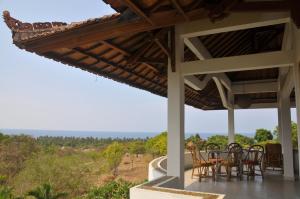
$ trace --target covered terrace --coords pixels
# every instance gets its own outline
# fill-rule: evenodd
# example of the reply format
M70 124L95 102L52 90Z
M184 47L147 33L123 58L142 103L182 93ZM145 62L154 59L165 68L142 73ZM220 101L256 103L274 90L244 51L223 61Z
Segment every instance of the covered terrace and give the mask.
M300 3L296 0L285 1L237 0L165 0L105 0L117 13L112 15L69 24L62 22L26 23L12 17L7 10L3 14L6 24L11 29L14 44L20 48L47 58L150 92L168 98L168 144L168 153L166 175L170 177L152 183L133 188L131 192L131 199L144 197L185 198L224 198L223 194L200 193L177 190L185 188L184 133L184 104L204 110L228 110L228 143L234 142L234 109L276 108L278 112L279 136L283 148L284 176L280 179L280 183L271 187L284 190L284 180L290 180L291 186L296 186L294 170L291 134L291 107L297 107L297 123L300 124L300 33L299 29L300 21ZM218 192L219 188L192 184L186 188L194 191L211 192ZM241 186L250 194L250 187L237 183L235 187ZM234 198L233 193L234 189L229 189L228 198ZM296 198L300 195L294 192L291 198ZM259 182L253 188L262 193L264 189L255 189ZM300 138L300 125L298 125L298 138Z

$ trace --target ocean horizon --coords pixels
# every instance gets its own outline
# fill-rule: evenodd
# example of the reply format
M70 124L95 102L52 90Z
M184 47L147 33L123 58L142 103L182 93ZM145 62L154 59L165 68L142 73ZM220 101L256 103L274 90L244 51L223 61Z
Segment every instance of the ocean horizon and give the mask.
M33 137L48 136L57 137L55 136L70 137L85 137L106 138L135 138L135 139L139 138L143 139L153 137L159 134L161 132L127 132L105 131L97 131L65 130L50 130L28 129L0 129L0 132L10 135L18 135L23 134L28 135ZM211 136L216 135L225 135L228 133L222 132L218 132L214 133L210 132L200 132L197 134L199 134L201 138L206 139ZM188 132L184 134L186 138L187 137L198 133L193 132ZM240 133L242 134L250 137L254 137L254 133Z

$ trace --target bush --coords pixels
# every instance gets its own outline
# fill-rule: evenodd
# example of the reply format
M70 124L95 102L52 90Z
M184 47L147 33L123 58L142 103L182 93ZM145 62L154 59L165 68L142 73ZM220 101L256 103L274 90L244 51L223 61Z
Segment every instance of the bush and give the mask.
M56 154L49 154L42 152L26 162L26 166L14 179L13 185L14 185L16 193L23 195L24 194L33 188L46 183L51 184L52 188L57 192L65 192L69 193L69 197L81 195L87 191L89 186L90 186L88 181L90 176L89 169L87 162L92 162L92 160L86 158L84 154L79 153L75 153L72 155L68 154L67 156Z
M273 135L272 135L271 131L270 131L266 129L257 129L255 135L254 139L258 142L263 142L268 140L272 140L273 139Z
M154 137L149 139L146 143L145 147L147 152L153 155L154 156L159 156L166 155L167 153L167 132L162 132L162 133Z
M21 135L19 136L11 136L4 139L0 142L0 176L2 176L6 177L7 181L10 182L14 179L12 178L17 175L25 166L25 161L30 158L39 151L39 148L36 142L36 140L29 136Z
M254 144L254 139L240 134L236 134L235 137L235 142L239 143L241 146L245 148L250 146Z
M92 189L88 194L86 198L89 199L129 199L129 189L135 185L132 183L121 180L118 181L113 181L109 182L103 186L101 187Z
M228 143L228 137L224 135L216 135L208 137L207 141L207 145L208 144L212 143L217 144L222 148L224 149L224 147L225 149Z
M113 170L113 174L115 177L118 173L117 174L117 169L121 161L124 154L124 149L123 145L117 142L114 142L106 148L104 152L104 156L108 165L109 169L112 170Z
M228 144L228 136L222 135L215 135L208 138L207 143L213 143L218 144L221 148L225 149ZM235 134L235 142L239 144L243 147L248 147L254 144L254 139L240 134Z
M37 189L32 190L27 193L28 196L31 196L37 199L56 199L65 198L67 194L65 193L55 193L55 192L51 186L51 185L47 183L40 186L36 188Z
M0 186L0 199L14 199L14 197L12 193L12 189L6 186Z
M293 147L294 149L298 149L298 145L297 130L297 123L296 123L292 121L291 125L292 129L292 139ZM279 140L278 135L278 127L277 125L273 133L275 137L276 140L279 141L278 138Z

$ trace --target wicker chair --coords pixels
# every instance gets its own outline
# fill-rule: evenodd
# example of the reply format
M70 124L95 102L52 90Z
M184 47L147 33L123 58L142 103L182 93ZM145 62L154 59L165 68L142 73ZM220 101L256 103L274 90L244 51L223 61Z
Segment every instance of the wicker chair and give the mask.
M270 143L265 145L265 152L264 165L264 169L265 171L268 167L273 169L274 170L276 168L283 172L283 162L282 149L281 144L277 143L279 144L273 143L275 144Z
M242 162L243 150L241 146L240 145L237 145L230 147L228 153L227 158L221 162L221 166L225 167L227 176L227 180L230 180L232 175L232 168L236 168L237 176L238 178L239 176L241 180L242 178Z
M229 144L228 144L225 149L226 151L230 151L230 149L236 146L237 146L242 148L240 144L234 142Z
M262 166L263 161L264 157L264 150L263 146L257 145L252 145L248 150L246 157L243 161L243 168L245 167L246 170L242 172L247 175L247 179L249 179L250 176L254 177L258 175L256 172L256 168L258 168L261 174L262 178L264 178L264 176Z
M218 160L219 161L223 161L221 159L217 159L217 153L216 155L215 151L220 151L220 149L221 149L219 145L214 143L210 143L205 146L205 151L208 157L208 160L216 164Z
M194 144L190 142L190 143L187 144L187 148L190 152L192 157L193 163L192 174L192 178L196 175L199 177L199 180L200 182L202 178L212 177L214 181L215 179L215 166L212 162L207 159L204 158L198 150L195 144ZM209 174L210 168L212 172L212 174L210 177ZM198 172L198 174L194 174L196 169Z

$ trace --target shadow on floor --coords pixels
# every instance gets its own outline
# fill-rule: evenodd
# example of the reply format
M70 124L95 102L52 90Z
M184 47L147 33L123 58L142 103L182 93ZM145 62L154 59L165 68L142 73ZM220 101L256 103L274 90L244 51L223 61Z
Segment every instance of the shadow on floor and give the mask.
M253 179L247 180L247 176L244 176L242 181L236 178L233 178L228 182L225 177L219 177L217 182L213 182L211 178L203 179L200 183L197 178L191 179L191 173L189 170L186 174L186 190L195 191L215 193L224 194L226 195L225 199L300 199L300 181L290 181L284 180L281 174L270 172L266 172L264 181L261 177L256 177Z

